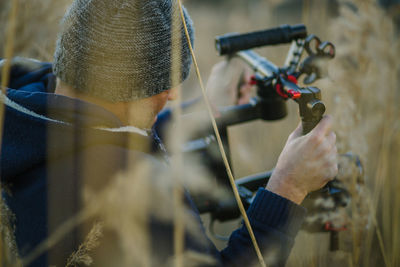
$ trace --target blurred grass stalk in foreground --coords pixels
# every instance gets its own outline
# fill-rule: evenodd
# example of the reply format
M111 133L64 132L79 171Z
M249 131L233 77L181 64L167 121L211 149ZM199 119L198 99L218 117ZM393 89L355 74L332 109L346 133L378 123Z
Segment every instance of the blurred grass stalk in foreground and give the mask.
M344 152L350 150L361 155L364 164L367 191L371 192L361 196L353 195L353 201L358 210L353 209L351 228L354 237L361 240L353 240L352 264L356 266L377 266L373 264L389 266L398 266L399 262L400 216L400 198L398 192L400 184L399 153L400 149L399 142L400 131L398 118L400 114L398 105L400 101L399 78L399 70L400 46L398 37L391 17L372 0L364 1L355 0L350 4L342 2L340 17L332 25L331 36L335 38L334 42L338 49L337 61L332 64L330 72L332 83L327 89L331 90L332 96L333 113L336 117L339 145ZM360 208L361 204L368 207ZM367 238L362 234L367 232Z
M12 0L11 4L11 8L6 29L6 38L4 41L4 57L7 61L3 64L1 75L1 90L2 96L5 96L7 87L9 83L10 75L10 68L11 64L10 62L14 52L14 46L16 35L16 29L18 9L18 0ZM6 241L6 235L10 236L11 226L8 225L9 218L5 218L5 206L3 206L3 200L1 196L0 201L0 267L9 265L14 263L15 257L12 256L11 249L12 249ZM4 115L4 104L1 100L0 107L0 135L3 131ZM0 152L1 154L2 135L0 137ZM2 186L0 182L0 193L2 197Z

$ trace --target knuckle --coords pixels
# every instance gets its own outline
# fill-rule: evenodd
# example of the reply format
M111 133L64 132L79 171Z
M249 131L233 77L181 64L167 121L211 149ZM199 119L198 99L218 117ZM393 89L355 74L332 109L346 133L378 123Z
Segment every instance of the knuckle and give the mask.
M315 145L320 145L323 141L324 140L322 135L320 134L313 134L315 135L311 135L310 138L310 142Z
M328 164L329 168L337 167L337 158L336 154L332 153L330 153L326 159L326 160Z
M334 179L337 175L338 173L338 166L335 164L336 165L332 166L331 171L330 180Z
M326 184L327 182L331 181L331 174L330 176L329 172L326 172L325 174L321 176L320 181L322 184Z
M335 133L335 132L332 131L330 134L331 138L333 143L336 143L337 137Z
M337 161L331 160L327 160L327 161L324 168L323 168L325 171L324 179L327 181L329 181L333 179L337 176L338 172L338 166L336 162Z
M329 152L327 154L327 160L335 164L337 164L338 160L337 154L337 150L336 146L334 146L329 148Z
M321 149L322 155L326 157L329 162L330 157L331 159L330 153L331 155L331 147L327 145L321 145Z
M326 115L323 117L327 124L331 125L332 123L332 116L330 115Z
M324 183L328 183L328 182L333 180L334 178L335 177L330 173L326 175L323 180Z
M327 115L325 115L321 121L321 123L320 121L321 127L326 128L330 128L332 125L332 120L331 116Z

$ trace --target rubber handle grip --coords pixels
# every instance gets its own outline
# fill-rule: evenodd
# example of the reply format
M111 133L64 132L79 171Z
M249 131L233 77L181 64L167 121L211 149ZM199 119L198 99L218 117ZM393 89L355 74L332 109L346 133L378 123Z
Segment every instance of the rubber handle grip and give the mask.
M307 110L305 111L301 111L302 115L303 113L302 119L303 135L307 134L308 133L319 123L322 118L325 111L325 105L319 100L312 100L304 105Z
M258 31L244 34L232 33L216 37L216 48L220 55L231 54L240 51L262 46L289 43L296 39L307 38L307 32L306 28L304 24L299 24L293 26L287 25L283 25L279 27L266 30Z
M302 121L303 135L305 135L311 131L318 123L320 121Z

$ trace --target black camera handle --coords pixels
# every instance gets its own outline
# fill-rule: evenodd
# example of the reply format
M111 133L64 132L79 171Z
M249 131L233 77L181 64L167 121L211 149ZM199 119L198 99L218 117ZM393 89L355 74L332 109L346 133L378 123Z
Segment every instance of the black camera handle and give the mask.
M215 43L217 51L219 52L219 55L224 55L236 53L236 52L262 46L283 44L292 42L294 40L307 38L307 32L306 27L302 24L291 26L286 24L275 28L248 33L241 34L235 33L230 33L220 36L216 37Z

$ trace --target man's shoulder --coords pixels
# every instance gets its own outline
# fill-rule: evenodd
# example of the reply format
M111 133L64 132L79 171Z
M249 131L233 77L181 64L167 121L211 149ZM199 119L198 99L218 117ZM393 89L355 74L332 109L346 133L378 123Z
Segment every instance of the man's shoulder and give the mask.
M30 58L19 57L15 57L10 60L2 59L0 57L0 82L2 79L1 74L4 67L9 63L10 71L10 81L7 87L14 89L21 89L29 91L50 92L54 92L55 87L56 83L56 78L52 70L52 63L46 62L42 62L38 60ZM31 84L35 84L36 86L30 87Z

